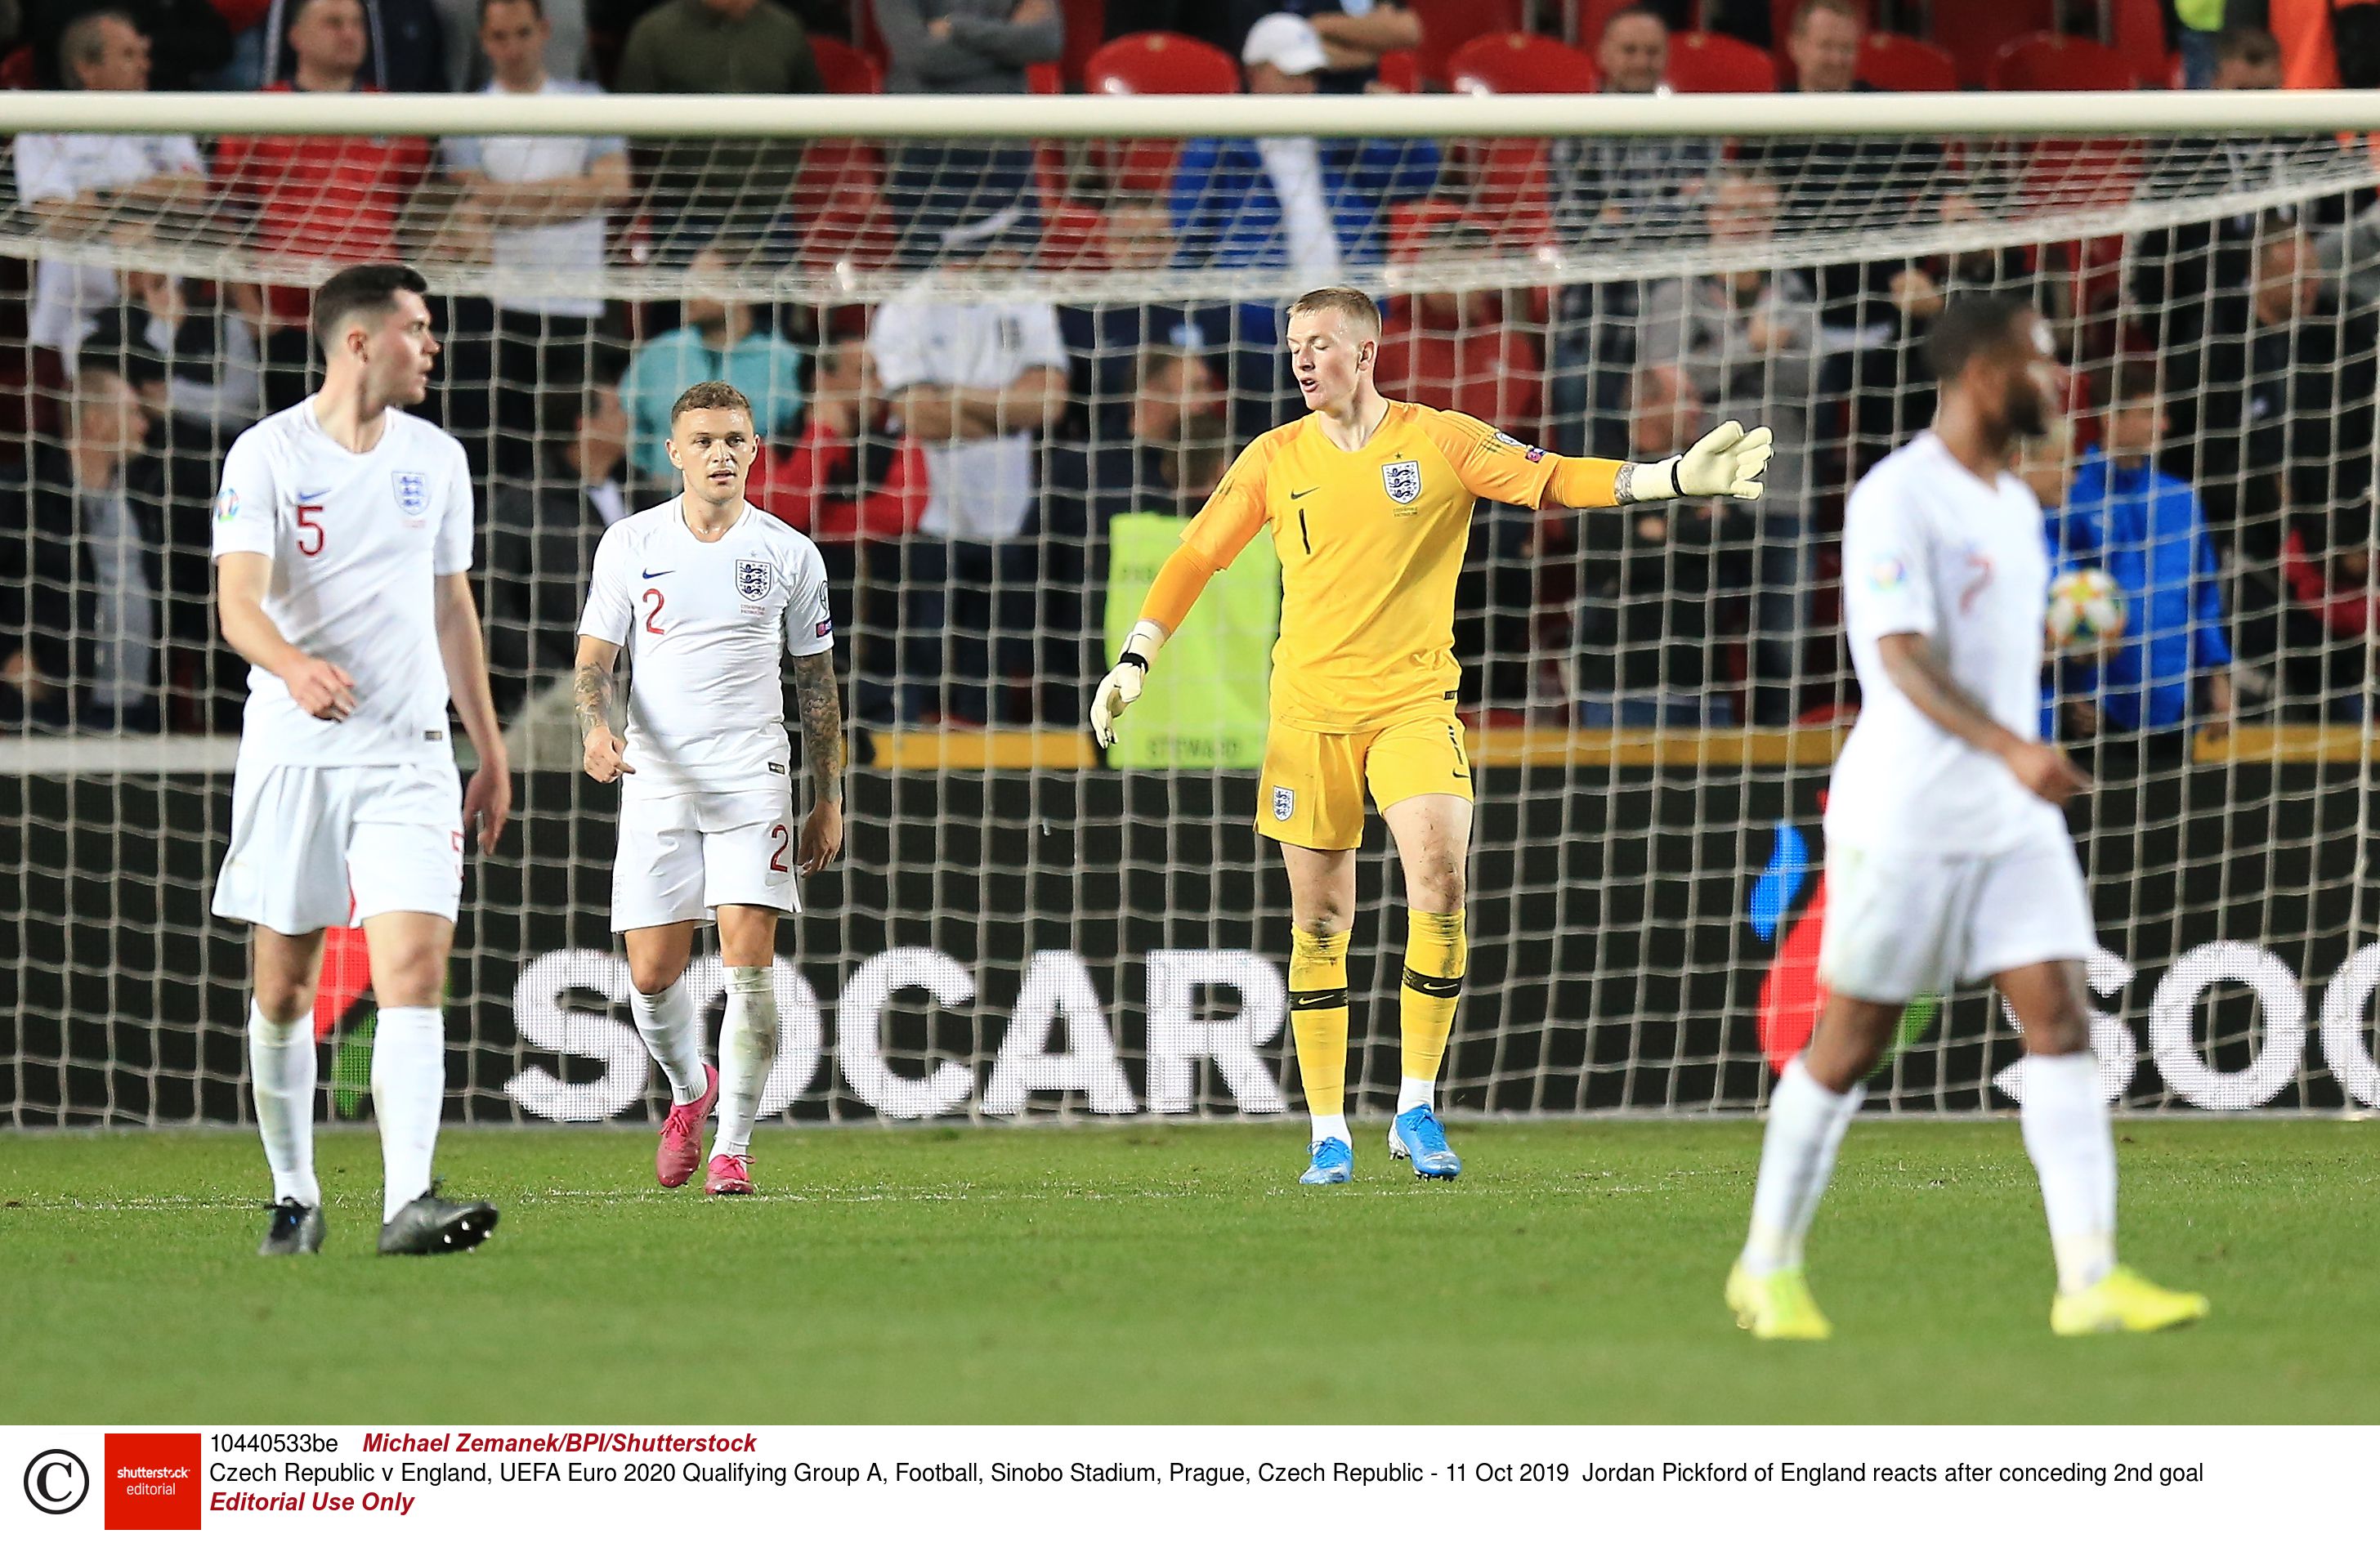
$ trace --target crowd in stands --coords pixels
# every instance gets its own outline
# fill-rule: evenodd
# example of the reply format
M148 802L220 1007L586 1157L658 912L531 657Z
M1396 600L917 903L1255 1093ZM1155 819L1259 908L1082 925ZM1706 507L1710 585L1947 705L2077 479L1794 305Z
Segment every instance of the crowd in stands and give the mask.
M297 283L207 283L86 257L237 212L228 238L270 260L418 259L492 275L437 304L446 350L428 413L464 441L484 486L484 603L506 712L566 669L588 565L603 528L669 492L668 404L696 380L727 379L753 400L766 443L752 501L817 537L829 559L854 715L871 724L1074 723L1102 659L1103 529L1119 513L1195 513L1244 442L1293 412L1271 302L1198 298L1191 271L1278 270L1283 297L1350 272L1386 273L1380 386L1575 454L1658 459L1729 417L1772 426L1779 447L1764 501L1588 513L1483 510L1461 600L1466 709L1591 725L1779 724L1849 710L1835 630L1836 535L1849 482L1931 418L1925 337L1951 298L2013 292L2041 310L2081 383L2069 423L2026 459L2058 564L2106 567L2128 591L2132 630L2103 655L2062 662L2045 685L2045 722L2066 735L2173 735L2250 711L2362 721L2369 693L2380 218L2369 196L2280 202L2313 140L2255 135L2179 141L2126 169L2145 198L2272 192L2253 209L2105 242L1996 247L1985 232L2023 190L1985 184L1953 146L1919 139L1591 139L1522 145L1274 137L1075 148L930 140L886 148L582 137L22 134L13 142L14 203L26 227L81 254L1 267L0 369L24 404L0 435L0 721L51 729L221 731L236 722L238 673L212 639L206 530L215 468L232 435L309 390L308 291ZM1686 67L1807 93L1900 89L1925 71L1997 85L2039 38L1995 34L1987 66L1870 26L1904 7L1860 0L1587 5L1578 48L1495 30L1498 6L1320 0L106 0L34 12L0 78L68 91L1016 93L1126 80L1149 63L1256 94L1501 88L1470 29L1563 88L1645 95L1675 90ZM2147 60L2073 39L2057 46L2141 80L2239 91L2380 76L2380 41L2238 2L2168 6ZM1486 261L1557 241L1609 249L1682 237L1700 243L1694 274L1498 288L1472 278ZM763 304L747 279L822 255L915 274L875 306ZM1778 233L1899 226L1958 235L1929 257L1779 264ZM1063 303L1063 284L1002 285L1002 274L1060 266L1181 274L1178 301ZM666 270L671 301L603 299L609 268ZM2054 25L2059 6L2010 3L2010 21Z

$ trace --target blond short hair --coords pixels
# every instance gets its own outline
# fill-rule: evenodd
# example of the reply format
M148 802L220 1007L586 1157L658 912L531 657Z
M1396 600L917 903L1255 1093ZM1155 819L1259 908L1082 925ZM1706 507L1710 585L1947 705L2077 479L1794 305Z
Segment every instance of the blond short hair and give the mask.
M670 421L673 431L678 419L689 411L710 409L739 410L757 424L750 401L741 391L724 381L706 381L689 386L676 399L671 410Z
M1297 298L1288 308L1288 316L1293 317L1335 310L1354 325L1378 337L1381 330L1381 316L1377 303L1363 290L1349 286L1329 286L1310 291Z

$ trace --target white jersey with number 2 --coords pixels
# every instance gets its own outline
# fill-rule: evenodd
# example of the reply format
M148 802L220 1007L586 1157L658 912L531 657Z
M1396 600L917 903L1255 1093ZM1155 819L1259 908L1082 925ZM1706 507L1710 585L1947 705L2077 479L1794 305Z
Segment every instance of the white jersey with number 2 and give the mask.
M2048 566L2041 507L2027 485L2009 471L1987 482L1968 470L1930 431L1879 463L1856 486L1848 504L1842 548L1842 589L1846 632L1862 694L1862 711L1834 769L1825 822L1829 845L1849 844L1880 857L1893 853L1990 856L2046 838L2067 839L2061 811L2025 789L1999 759L1970 747L1925 716L1890 679L1881 662L1879 639L1911 632L1926 638L1952 677L1998 723L2027 740L2037 737Z
M625 518L606 530L598 549L580 634L624 646L632 670L625 759L637 770L621 780L625 798L749 791L786 785L790 768L779 654L820 654L833 646L826 572L818 550L806 536L753 505L716 541L700 541L688 527L679 498Z
M310 398L255 424L237 437L225 458L214 508L212 553L260 553L273 561L263 612L290 645L343 669L353 681L354 711L342 721L319 720L299 708L278 675L251 667L239 757L242 769L279 766L347 767L420 763L452 766L454 754L447 736L449 688L436 634L435 578L470 568L474 530L472 486L463 447L440 429L392 407L377 444L360 455L345 448L321 427Z

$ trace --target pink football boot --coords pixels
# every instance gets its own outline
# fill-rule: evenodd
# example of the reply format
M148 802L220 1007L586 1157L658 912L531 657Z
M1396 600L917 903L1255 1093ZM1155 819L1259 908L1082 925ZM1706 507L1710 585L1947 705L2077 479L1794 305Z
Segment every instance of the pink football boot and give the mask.
M662 1125L655 1160L656 1176L662 1187L673 1189L684 1185L701 1163L701 1139L704 1124L716 1103L720 1087L720 1074L715 1067L705 1064L707 1089L695 1102L674 1104Z

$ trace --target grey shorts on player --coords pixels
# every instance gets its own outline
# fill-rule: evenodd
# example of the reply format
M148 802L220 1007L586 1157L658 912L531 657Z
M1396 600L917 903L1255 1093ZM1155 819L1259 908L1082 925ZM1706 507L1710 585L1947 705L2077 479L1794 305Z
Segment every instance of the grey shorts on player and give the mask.
M622 798L613 882L612 926L615 932L712 917L721 905L759 905L793 915L800 910L795 870L796 833L787 785L769 790Z
M1826 866L1828 888L1819 977L1831 992L1882 1004L1903 1002L2026 965L2088 957L2096 942L2087 888L2070 840L2062 832L1986 857L1881 853L1830 843Z
M329 927L351 925L388 912L416 912L455 918L464 871L460 781L451 763L352 767L279 766L235 772L231 843L215 888L212 909L216 916L261 925L285 935L303 935Z

